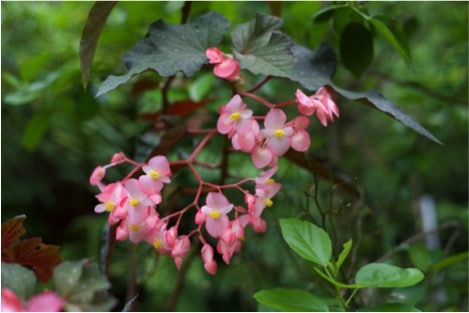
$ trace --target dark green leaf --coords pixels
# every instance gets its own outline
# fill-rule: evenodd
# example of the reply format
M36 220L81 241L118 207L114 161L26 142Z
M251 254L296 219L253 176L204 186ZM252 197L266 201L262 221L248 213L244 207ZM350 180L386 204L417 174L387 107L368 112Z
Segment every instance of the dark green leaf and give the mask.
M422 244L418 243L417 244L413 244L409 247L408 252L410 258L414 266L425 272L438 260L443 256L443 251L440 249L430 249Z
M420 134L437 143L442 144L439 140L423 127L411 117L405 113L395 104L381 95L378 91L372 90L365 92L354 92L342 89L338 87L333 85L333 89L338 93L350 100L358 101L381 111L389 115Z
M90 11L84 28L82 32L80 43L80 53L79 51L82 77L84 88L86 88L90 70L98 41L100 35L106 23L108 16L117 3L116 1L96 1Z
M373 35L363 24L356 22L350 22L344 29L340 37L340 54L342 62L346 68L352 72L358 79L368 67L370 65L373 58Z
M153 70L163 77L174 75L177 71L183 71L185 75L191 76L205 64L208 62L205 53L206 49L210 47L215 46L220 42L230 23L222 16L216 13L210 12L199 17L188 24L178 25L173 25L167 24L161 20L154 23L150 26L149 34L132 49L126 53L122 59L129 71L125 75L119 76L110 75L103 83L97 93L97 97L111 90L128 81L132 76L147 70Z
M280 289L264 290L260 291L254 294L256 301L263 304L278 310L290 312L309 311L324 312L329 310L327 305L321 298L317 297L310 293L303 290L293 289L288 289L278 288Z
M1 282L2 288L7 288L11 290L22 299L26 300L34 294L36 282L36 276L33 271L29 270L29 269L18 264L14 264L6 263L2 262L1 267Z
M449 266L462 261L466 261L466 263L469 256L469 252L465 251L467 252L464 252L449 256L445 258L433 265L432 269L435 273Z
M277 30L282 26L282 21L278 18L257 13L255 19L247 23L237 26L232 33L232 38L234 46L234 56L240 63L241 68L246 69L255 74L267 75L283 77L290 77L293 67L293 55L290 49L292 43L291 38Z
M360 268L357 273L355 279L356 284L366 287L391 288L398 287L405 287L414 285L423 280L424 276L422 272L415 268L402 268L392 265L384 263L370 263Z
M311 261L324 267L329 263L332 251L331 241L329 235L321 228L307 221L303 221L292 218L290 219L280 219L281 232L284 239L292 250L305 259Z
M295 59L293 71L290 77L293 80L301 83L306 88L310 90L315 90L326 84L330 83L330 78L333 74L336 68L336 57L330 46L326 44L322 44L314 51L299 45L293 45L291 49Z
M331 5L333 6L328 6L323 8L314 14L313 18L313 22L316 23L320 23L328 21L333 15L334 14L334 10L341 8L343 8L348 5Z
M377 33L378 33L387 40L392 47L396 50L407 63L409 63L411 58L410 51L406 41L405 36L402 25L395 22L394 23L392 28L387 25L392 23L390 21L387 24L386 21L382 20L382 16L374 16L370 17L369 21L374 27Z

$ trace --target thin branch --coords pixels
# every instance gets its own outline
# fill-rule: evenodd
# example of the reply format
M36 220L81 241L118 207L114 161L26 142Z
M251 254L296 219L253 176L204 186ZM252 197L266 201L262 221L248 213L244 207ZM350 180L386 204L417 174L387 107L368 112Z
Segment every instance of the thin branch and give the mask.
M393 255L402 247L408 245L417 241L424 237L428 234L440 231L444 229L456 227L460 226L459 225L456 221L450 221L443 224L442 224L435 228L425 232L420 232L404 241L384 255L375 261L377 262L381 262L389 258Z
M247 91L245 92L252 93L259 89L260 88L272 78L273 77L269 75L263 78L263 79L253 86Z

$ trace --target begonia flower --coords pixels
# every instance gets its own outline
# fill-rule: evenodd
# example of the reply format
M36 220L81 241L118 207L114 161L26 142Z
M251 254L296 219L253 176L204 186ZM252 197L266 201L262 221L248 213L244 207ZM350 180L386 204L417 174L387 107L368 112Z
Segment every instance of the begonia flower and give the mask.
M332 98L327 88L323 86L316 91L316 93L309 97L304 94L299 88L295 94L297 99L299 112L307 116L315 114L322 125L326 127L328 123L333 121L333 116L339 117L339 110L336 104Z
M227 226L229 225L229 220L227 214L232 210L233 206L222 193L209 192L206 199L206 204L200 209L207 219L205 224L207 232L213 237L219 237Z
M282 110L278 109L271 109L266 116L264 122L264 129L260 131L266 140L266 145L275 155L280 156L287 152L290 146L290 137L293 133L293 129L285 124L287 119L286 115Z

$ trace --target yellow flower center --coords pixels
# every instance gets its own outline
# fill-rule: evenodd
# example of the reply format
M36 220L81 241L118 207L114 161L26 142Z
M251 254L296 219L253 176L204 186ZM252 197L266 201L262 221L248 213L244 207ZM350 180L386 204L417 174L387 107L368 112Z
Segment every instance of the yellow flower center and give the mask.
M159 249L161 247L162 243L163 242L159 239L155 239L157 240L154 240L153 245L155 249Z
M240 119L241 115L239 112L235 112L231 114L230 114L229 118L233 121L236 121Z
M270 199L265 199L264 201L267 207L271 207L273 205L273 201Z
M221 215L220 212L216 211L211 211L209 214L210 217L214 219L218 219L220 216Z
M148 173L150 177L154 179L158 179L160 176L160 175L157 171L153 170L150 170L149 173Z
M140 229L140 225L135 224L131 224L129 227L131 231L138 231Z
M285 134L284 130L282 129L276 129L274 132L274 136L280 138L282 138Z
M275 183L275 180L271 178L270 178L265 182L270 185Z
M115 204L114 203L110 201L106 201L105 204L105 208L107 212L112 212L114 210L115 206Z
M136 206L139 204L139 200L134 198L133 198L129 200L129 203L133 206L135 207Z

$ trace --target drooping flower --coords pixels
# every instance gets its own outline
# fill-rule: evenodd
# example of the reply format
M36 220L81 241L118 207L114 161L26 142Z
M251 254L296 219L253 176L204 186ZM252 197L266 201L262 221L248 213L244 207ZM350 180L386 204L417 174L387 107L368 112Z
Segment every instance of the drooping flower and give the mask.
M240 69L239 62L230 55L225 54L215 47L211 47L206 50L206 55L209 60L210 64L216 64L214 68L214 74L218 77L231 80L237 77Z
M205 270L212 275L216 275L215 274L217 270L217 264L213 258L214 254L213 248L208 244L204 244L201 250L201 255L204 265Z
M333 122L333 116L339 117L339 110L336 104L332 98L327 88L324 86L318 89L315 94L309 97L304 94L299 88L295 94L297 99L299 112L307 116L315 114L322 125L326 127L329 122Z
M222 134L227 134L230 138L235 132L239 132L243 133L246 128L253 113L252 110L247 109L246 104L242 100L240 96L236 94L226 105L221 106L219 110L220 114L217 123L217 128L218 132Z
M206 204L201 209L202 213L205 215L206 219L205 223L207 232L213 237L219 237L225 229L229 224L229 220L227 214L232 210L233 206L222 193L209 192L206 199Z

